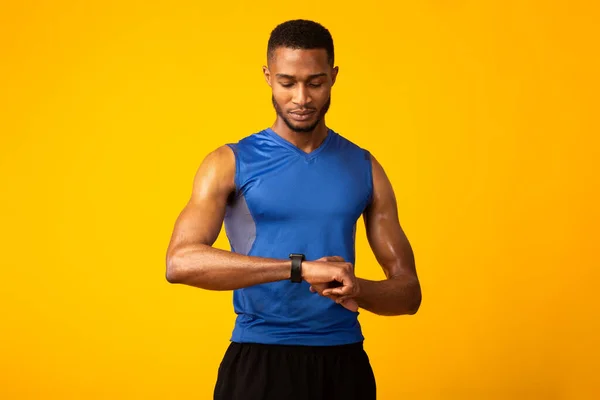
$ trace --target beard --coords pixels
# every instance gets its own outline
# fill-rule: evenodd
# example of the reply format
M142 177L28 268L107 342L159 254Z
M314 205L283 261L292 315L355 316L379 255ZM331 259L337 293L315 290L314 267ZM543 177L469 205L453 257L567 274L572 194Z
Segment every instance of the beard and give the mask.
M331 100L331 95L320 111L318 116L315 122L307 126L298 126L288 119L275 99L272 95L272 102L274 107L277 114L284 122L291 131L298 133L308 133L312 132L321 121L327 112L330 106Z

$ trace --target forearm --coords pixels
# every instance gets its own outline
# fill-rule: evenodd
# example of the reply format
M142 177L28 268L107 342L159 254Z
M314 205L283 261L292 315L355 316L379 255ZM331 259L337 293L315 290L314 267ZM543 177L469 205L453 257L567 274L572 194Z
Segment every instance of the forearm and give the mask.
M182 247L173 252L167 259L167 280L172 283L178 283L210 290L233 290L259 284L289 279L291 271L291 261L248 256L214 248L210 246L198 244Z
M357 278L360 289L359 295L354 298L360 307L379 315L393 316L398 315L415 314L420 307L421 299L421 292L420 285L417 279L413 277L404 276L386 279L382 281L375 281Z

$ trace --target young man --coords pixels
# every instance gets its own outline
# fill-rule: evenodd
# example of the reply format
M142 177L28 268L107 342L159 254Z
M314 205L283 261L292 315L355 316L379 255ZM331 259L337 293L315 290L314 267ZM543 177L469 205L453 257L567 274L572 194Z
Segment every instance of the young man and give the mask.
M221 363L214 392L214 399L297 399L316 400L351 399L370 400L376 397L376 383L363 343L364 338L357 318L359 307L381 316L415 314L420 306L421 295L412 249L399 223L394 192L384 170L373 156L326 126L325 117L338 70L334 65L334 47L330 32L318 23L305 20L293 20L281 24L272 31L269 41L264 76L272 91L272 100L277 116L272 126L215 150L204 159L196 174L191 198L177 220L167 253L167 281L210 290L233 290L236 319L230 344ZM387 278L381 282L357 278L354 271L355 225L363 215L368 241ZM232 252L212 248L224 222Z

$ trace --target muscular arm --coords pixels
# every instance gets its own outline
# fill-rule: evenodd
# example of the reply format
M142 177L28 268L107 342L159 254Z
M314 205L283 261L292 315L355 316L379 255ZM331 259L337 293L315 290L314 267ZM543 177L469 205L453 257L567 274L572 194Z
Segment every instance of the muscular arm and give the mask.
M212 247L220 232L224 218L228 196L234 191L235 161L233 151L224 145L208 155L200 166L194 178L191 198L176 220L166 257L166 279L171 283L183 284L211 290L232 290L257 284L287 279L290 277L290 261L247 256Z
M380 315L394 315L415 314L420 307L421 299L421 293L420 284L417 276L413 252L410 244L399 222L394 191L381 165L372 156L374 194L372 202L364 214L367 238L377 260L383 269L387 279L380 281L375 281L357 278L358 285L360 289L354 299L360 307ZM323 294L332 294L341 293L341 289L328 289Z
M372 203L364 214L367 237L376 258L383 269L387 279L382 281L372 281L358 278L360 291L356 300L360 307L381 315L392 315L415 314L420 306L421 300L420 284L417 276L414 255L410 244L399 222L396 199L392 186L383 169L376 159L372 156L374 194Z
M168 282L188 285L211 290L233 290L258 284L290 279L291 271L291 261L244 255L211 247L221 231L228 199L235 189L235 159L232 150L226 146L222 146L208 155L199 168L195 176L191 198L177 218L166 255L166 278ZM302 276L308 283L315 284L336 281L340 283L345 290L351 291L356 286L351 264L341 261L316 260L303 263Z

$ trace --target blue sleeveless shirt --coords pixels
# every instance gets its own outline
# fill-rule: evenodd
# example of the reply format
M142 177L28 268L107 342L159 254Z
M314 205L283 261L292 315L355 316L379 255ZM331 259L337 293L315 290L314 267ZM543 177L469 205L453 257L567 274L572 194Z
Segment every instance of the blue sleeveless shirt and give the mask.
M372 199L372 174L369 153L330 129L325 139L319 147L310 153L306 153L268 128L227 145L234 151L236 161L235 192L227 206L224 224L232 252L248 255L287 260L290 253L303 253L309 262L325 256L342 256L347 262L355 263L355 241L356 223ZM233 292L234 311L237 315L231 339L235 342L323 346L355 343L364 340L358 318L358 312L350 311L330 299L311 292L307 282L296 283L286 280L247 287Z

